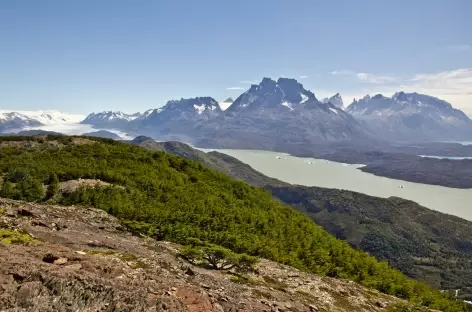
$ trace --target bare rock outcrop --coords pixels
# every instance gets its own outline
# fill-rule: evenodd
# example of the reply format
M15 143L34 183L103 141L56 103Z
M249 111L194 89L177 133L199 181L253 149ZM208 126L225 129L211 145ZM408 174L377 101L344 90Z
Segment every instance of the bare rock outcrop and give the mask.
M21 238L0 242L0 311L80 311L86 312L105 311L109 312L126 311L224 312L275 311L383 311L399 300L362 287L354 283L305 273L286 266L265 260L260 261L254 273L244 276L235 276L228 272L208 270L191 265L178 256L179 245L167 242L159 242L148 238L134 236L124 230L117 219L100 210L77 207L68 207L32 204L4 199L0 199L0 228Z

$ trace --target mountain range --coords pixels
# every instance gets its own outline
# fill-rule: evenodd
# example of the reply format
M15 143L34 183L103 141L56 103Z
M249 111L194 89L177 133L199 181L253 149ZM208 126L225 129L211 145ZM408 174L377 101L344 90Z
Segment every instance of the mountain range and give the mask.
M133 136L146 135L161 140L179 140L204 147L235 148L252 148L290 151L291 146L310 145L334 142L406 141L410 142L472 140L472 120L462 112L443 100L423 94L399 92L390 97L379 94L356 100L346 107L340 94L320 100L295 79L281 78L274 80L264 77L261 82L253 85L234 100L229 98L221 103L211 97L200 97L168 101L164 106L141 113L129 114L117 111L108 111L90 114L80 122L98 129L117 129L128 133ZM40 112L33 114L24 114L20 112L0 112L0 132L9 132L13 129L19 129L35 127L53 122L69 122L71 117L57 112Z
M364 122L365 127L383 138L392 140L403 141L410 141L412 138L418 141L434 139L437 140L466 140L471 137L472 121L466 114L459 110L454 108L447 102L431 96L415 93L398 92L391 97L386 97L380 94L371 97L367 96L357 101L356 100L346 109L350 114L359 120Z
M44 125L58 124L79 122L83 119L83 115L77 115L67 114L57 111L10 111L0 110L0 132L9 132L22 130L31 127L36 127Z

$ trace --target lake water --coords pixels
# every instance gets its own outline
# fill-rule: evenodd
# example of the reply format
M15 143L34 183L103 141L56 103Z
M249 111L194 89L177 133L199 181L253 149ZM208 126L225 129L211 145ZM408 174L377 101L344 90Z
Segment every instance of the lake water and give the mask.
M442 156L424 155L417 155L420 157L425 158L429 158L442 159L457 160L472 159L472 157L458 157Z
M218 149L204 149L204 151L217 151L234 157L249 165L258 171L268 176L293 184L350 190L380 197L385 197L395 196L411 200L431 209L458 216L472 221L472 189L460 189L402 181L373 175L356 169L363 165L356 165L344 164L325 160L309 158L300 158L281 153L266 151Z

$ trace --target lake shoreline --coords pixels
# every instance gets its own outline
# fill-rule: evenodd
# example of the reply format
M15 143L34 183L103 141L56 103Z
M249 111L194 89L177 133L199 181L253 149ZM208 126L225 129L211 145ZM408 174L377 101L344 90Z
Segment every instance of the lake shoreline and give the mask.
M294 156L287 153L281 153L269 151L222 149L199 149L205 152L216 151L234 157L250 166L265 175L295 185L312 186L352 191L382 198L397 197L402 198L416 202L423 206L434 210L464 218L472 221L472 211L468 212L466 208L472 201L472 189L457 188L407 181L383 176L367 171L368 166L349 164L324 159Z

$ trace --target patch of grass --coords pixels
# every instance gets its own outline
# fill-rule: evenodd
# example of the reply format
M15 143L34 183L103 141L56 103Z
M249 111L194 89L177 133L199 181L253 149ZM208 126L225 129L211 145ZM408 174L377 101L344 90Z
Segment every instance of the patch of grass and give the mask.
M262 297L268 299L273 299L273 296L271 294L261 291L257 289L254 289L252 292L255 296L260 297Z
M131 262L130 266L132 269L136 269L140 268L145 269L149 268L149 265L146 263L142 261L138 260L138 261Z
M234 276L231 276L230 280L233 282L241 284L256 285L261 285L262 283L248 276L232 275Z
M38 244L39 242L38 240L33 238L30 234L21 232L17 230L1 229L0 230L0 242L6 244L16 244L20 245L29 244Z
M123 260L126 261L135 261L139 258L137 256L132 254L126 253L122 254L119 254L118 257Z
M301 290L296 290L296 293L303 296L308 297L313 297L311 294L305 291Z
M296 290L295 292L299 295L303 297L303 299L310 303L316 303L320 300L318 298L311 294L305 291L301 290Z
M121 260L131 262L129 261L136 262L137 262L138 258L137 256L132 254L126 253L119 253L113 250L86 250L87 254L92 255L114 255L121 259Z
M0 208L0 214L3 214L5 212L5 208L1 207Z
M278 290L285 291L288 287L289 286L285 283L268 276L263 276L264 281L271 287Z
M116 253L115 251L111 250L87 250L86 253L90 255L115 255Z

